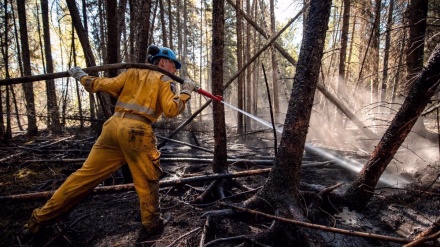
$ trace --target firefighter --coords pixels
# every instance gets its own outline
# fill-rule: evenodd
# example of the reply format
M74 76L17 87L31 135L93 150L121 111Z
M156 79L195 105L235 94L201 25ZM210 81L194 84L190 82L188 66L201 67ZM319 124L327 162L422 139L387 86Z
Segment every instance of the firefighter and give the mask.
M114 78L110 78L90 76L78 67L74 67L68 71L70 75L81 83L88 92L106 92L117 98L114 115L104 123L101 134L92 148L88 157L80 169L70 175L43 207L34 210L30 219L23 229L23 236L32 236L39 231L41 227L52 223L73 208L97 186L125 164L127 163L133 178L134 186L139 197L142 223L148 235L153 235L161 233L165 225L169 220L169 214L163 217L160 212L159 199L159 179L162 173L159 160L160 154L156 146L156 139L151 125L163 114L167 118L175 117L184 111L186 102L190 99L195 86L193 81L187 80L182 84L181 93L177 95L174 81L168 76L158 71L145 69L129 69ZM148 49L148 62L173 74L182 67L172 50L168 48L151 45Z

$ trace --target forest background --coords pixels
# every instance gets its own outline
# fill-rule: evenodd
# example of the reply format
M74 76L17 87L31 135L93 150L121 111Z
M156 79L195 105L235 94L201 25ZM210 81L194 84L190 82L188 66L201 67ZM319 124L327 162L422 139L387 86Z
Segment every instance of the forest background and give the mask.
M1 32L2 79L65 71L75 65L85 67L115 63L145 62L146 47L151 44L167 46L175 50L184 65L178 76L192 79L209 91L212 79L211 68L212 6L210 1L125 1L4 1L1 10L2 21ZM429 54L438 42L439 1L426 1L427 14L424 39L414 44L408 41L409 24L411 12L407 1L377 1L333 1L320 78L322 85L341 102L346 105L369 128L379 131L383 129L407 91L413 74L407 70L405 55L410 56L422 49L423 54ZM1 87L1 113L2 138L10 138L15 134L26 131L29 135L47 127L52 131L58 132L64 127L75 125L89 125L100 111L101 105L70 77L52 80ZM272 36L301 9L303 1L228 1L225 6L225 28L224 73L226 79L240 70L265 43L267 38ZM274 48L265 51L224 92L224 100L257 116L267 116L269 107L262 66L266 67L276 124L282 124L296 67ZM273 47L279 47L290 56L294 63L297 58L302 32L301 16L279 37ZM330 124L330 128L339 128L344 121L335 108L323 95L319 93L315 106L322 123ZM233 121L239 135L259 125L232 111ZM201 95L190 102L189 113L204 103ZM234 10L237 2L245 12L242 16ZM112 76L119 72L111 71L101 75ZM78 35L75 24L82 33ZM252 20L253 27L246 19ZM253 26L259 27L259 33Z

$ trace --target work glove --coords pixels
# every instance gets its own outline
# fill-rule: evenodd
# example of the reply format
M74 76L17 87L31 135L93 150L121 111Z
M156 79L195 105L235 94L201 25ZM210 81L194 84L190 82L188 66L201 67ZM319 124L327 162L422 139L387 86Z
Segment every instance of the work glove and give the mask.
M194 82L193 81L189 79L185 79L183 84L182 85L182 89L181 93L182 93L186 94L191 95L191 94L194 90L196 86Z
M76 66L74 67L69 70L68 71L69 75L79 81L80 81L80 79L84 76L88 76L88 74L83 71L79 66Z

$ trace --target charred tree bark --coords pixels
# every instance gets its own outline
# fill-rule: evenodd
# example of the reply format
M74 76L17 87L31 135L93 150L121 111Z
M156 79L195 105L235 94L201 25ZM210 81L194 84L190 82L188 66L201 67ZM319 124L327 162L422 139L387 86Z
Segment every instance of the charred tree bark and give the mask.
M343 0L343 19L341 37L341 47L339 59L339 73L337 87L337 91L338 95L343 95L343 89L346 84L345 78L346 70L346 59L347 49L348 37L349 27L350 13L350 9L351 5L350 0ZM342 126L343 122L342 114L337 109L335 119L335 126Z
M138 23L138 27L136 31L136 36L135 53L138 54L136 62L143 63L146 61L147 51L147 47L149 46L148 39L149 41L150 18L151 0L143 0L139 3L139 9L134 11L138 14L137 15L136 22Z
M373 195L373 191L385 169L405 139L426 106L429 102L431 97L435 94L440 78L439 70L440 72L440 44L438 44L434 50L426 66L417 77L402 106L396 115L380 141L373 152L369 160L359 174L356 179L346 192L345 197L349 203L351 208L358 209L364 208Z
M87 33L82 24L78 8L77 7L75 1L71 0L66 1L70 14L71 14L72 22L74 26L84 52L87 66L88 67L96 66L95 58L94 57L89 40L88 39ZM110 104L106 102L110 102L110 95L102 93L98 93L97 95L100 102L101 107L105 117L107 118L111 116L111 109L109 108ZM100 130L94 130L98 132Z
M411 0L407 10L408 16L408 24L409 28L408 33L408 40L406 52L407 75L404 94L407 94L415 80L417 79L417 74L423 69L425 40L427 22L428 0ZM428 131L424 125L423 118L420 118L415 124L413 131L426 138L434 142L438 140L438 136Z
M388 11L387 27L385 33L385 47L383 63L382 83L381 84L380 100L381 102L385 102L388 85L388 66L391 43L391 30L393 23L394 0L390 0Z
M11 121L11 107L10 86L4 87L5 93L5 101L3 101L3 97L0 97L0 140L4 143L12 138ZM10 19L8 11L8 4L7 0L4 0L3 6L4 10L4 15L3 19L4 31L0 37L1 46L0 51L2 55L4 66L5 74L5 78L10 78L9 69L9 24L9 19ZM3 89L4 88L0 87L0 95L3 95ZM6 118L6 125L5 127L4 115ZM5 115L3 109L5 109L6 113Z
M46 80L46 90L48 110L49 122L48 120L49 128L55 133L60 133L62 132L60 120L59 109L57 102L56 89L54 80ZM53 63L51 47L49 25L49 19L48 0L41 0L42 19L43 25L44 49L46 65L46 69L47 73L53 73Z
M302 210L300 193L298 189L300 181L300 171L307 133L313 104L314 96L317 86L323 51L330 12L331 4L331 0L311 0L310 2L307 16L313 17L306 19L306 27L301 46L300 54L289 103L283 133L273 169L270 174L268 179L260 192L245 203L247 207L271 208L275 210L275 214L280 216L303 220L305 218ZM299 228L284 225L280 223L275 228L275 233L279 230L284 233L282 239L289 241L296 241L296 244L303 246L310 245Z
M273 97L273 101L274 111L276 115L277 119L280 112L279 100L278 73L278 65L276 53L276 49L273 45L271 48L271 52L272 74L272 81ZM274 0L270 0L270 28L271 36L275 35L276 31L275 30L275 2Z
M212 82L212 93L215 95L223 95L223 62L224 40L224 0L213 1L213 17L212 21L213 25L212 50L212 78L216 78ZM226 131L225 124L224 106L220 102L214 101L213 106L214 134L215 143L214 150L213 172L218 173L226 173L228 168L227 161Z
M237 44L237 65L239 71L243 64L243 34L242 21L242 17L241 13L237 12L236 19ZM244 109L244 85L245 81L244 74L240 74L238 78L237 89L237 107L240 109ZM236 111L237 117L237 134L241 137L244 133L244 117L242 113ZM241 0L236 0L237 6L241 6Z
M25 0L18 0L17 3L18 15L19 19L21 50L22 50L23 72L24 76L29 76L32 74L31 69L30 53L29 46L27 24L26 11L25 4ZM32 83L22 84L26 102L26 111L28 123L27 135L34 136L38 134L38 130L36 116L35 104L33 84Z

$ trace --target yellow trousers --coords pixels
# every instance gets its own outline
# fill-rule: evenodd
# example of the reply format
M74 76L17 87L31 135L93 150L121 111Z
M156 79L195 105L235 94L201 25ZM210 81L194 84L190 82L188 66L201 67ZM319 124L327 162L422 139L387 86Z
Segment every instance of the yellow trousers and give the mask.
M158 219L160 215L159 198L159 179L162 173L159 160L160 154L156 147L156 139L152 128L149 124L133 119L113 116L105 122L100 136L94 145L87 159L81 168L70 175L43 207L34 210L31 219L28 224L29 230L33 232L38 231L39 226L52 223L60 216L74 207L96 187L100 183L109 177L127 162L133 178L135 188L139 197L142 223L146 227Z

